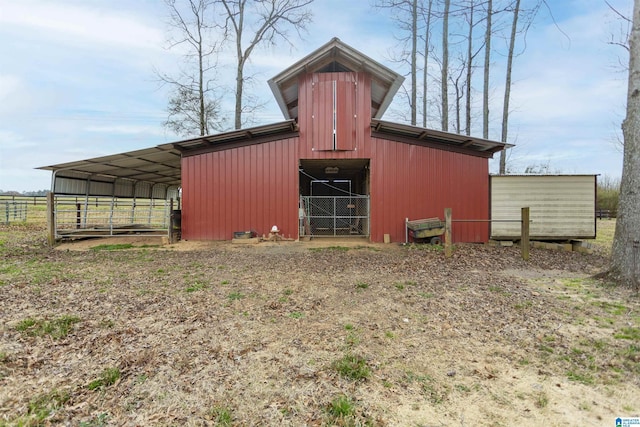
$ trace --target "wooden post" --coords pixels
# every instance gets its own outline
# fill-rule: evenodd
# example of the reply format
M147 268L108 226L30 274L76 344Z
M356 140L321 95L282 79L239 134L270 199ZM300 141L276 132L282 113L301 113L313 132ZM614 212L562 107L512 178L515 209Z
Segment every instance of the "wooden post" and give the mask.
M530 207L523 207L521 210L521 251L523 260L529 261L529 255L530 243L529 239L530 219Z
M444 214L445 218L445 257L450 258L452 255L452 239L451 226L452 208L445 208Z
M55 224L54 201L54 193L50 191L47 195L47 215L48 237L48 243L51 247L55 245Z

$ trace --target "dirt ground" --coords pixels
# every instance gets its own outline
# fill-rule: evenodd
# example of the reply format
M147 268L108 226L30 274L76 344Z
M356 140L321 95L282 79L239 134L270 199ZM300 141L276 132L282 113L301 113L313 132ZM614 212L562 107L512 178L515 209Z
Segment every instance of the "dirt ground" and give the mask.
M530 262L521 260L518 248L457 244L452 258L446 259L441 249L429 246L373 245L358 241L321 241L239 245L228 243L182 242L170 245L136 236L127 250L103 245L115 242L89 240L47 248L41 227L0 227L0 426L68 425L73 426L366 426L614 426L616 417L640 416L640 297L634 292L591 277L607 268L606 250L588 254L532 249Z

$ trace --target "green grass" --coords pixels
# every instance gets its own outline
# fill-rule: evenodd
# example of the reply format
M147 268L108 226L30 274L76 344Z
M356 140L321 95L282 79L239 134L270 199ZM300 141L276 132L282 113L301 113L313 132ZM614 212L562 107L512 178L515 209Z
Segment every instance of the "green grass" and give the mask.
M567 378L572 381L579 382L586 385L593 385L595 382L593 375L587 373L579 372L578 372L574 370L569 370L567 373Z
M367 363L366 359L360 356L352 354L347 354L333 363L333 368L344 378L351 380L364 380L370 377L371 371Z
M30 424L28 423L24 425L38 425L53 412L63 407L70 397L69 393L65 391L52 390L51 392L37 396L29 401L27 409L27 414L39 422Z
M370 286L369 285L368 283L360 282L356 284L356 288L359 289L366 289Z
M185 292L191 293L192 292L200 291L205 289L209 286L207 283L200 281L195 281L185 289Z
M120 379L121 375L119 368L107 368L101 372L100 376L96 379L90 382L86 387L90 390L98 390L112 385L116 383Z
M343 246L329 246L327 247L317 247L309 248L309 251L314 252L346 252L350 250L351 248Z
M624 327L618 333L614 334L614 338L619 339L625 339L629 340L640 341L640 328L634 327Z
M290 318L296 319L300 319L304 317L304 313L298 312L291 312L289 315Z
M244 298L244 295L239 292L233 292L228 295L228 299L231 301L235 301Z
M209 410L209 415L214 423L214 426L219 427L231 427L233 424L233 419L232 412L227 408L219 406L215 406Z
M102 244L89 248L93 251L111 251L124 250L134 248L134 245L130 243L123 243L119 244Z
M612 303L604 301L594 301L590 304L601 308L608 313L616 316L625 314L628 310L627 306L617 303Z
M80 318L73 316L62 316L52 320L47 320L28 318L19 322L15 329L30 336L41 336L48 335L55 339L65 338L71 331L74 325L80 321Z

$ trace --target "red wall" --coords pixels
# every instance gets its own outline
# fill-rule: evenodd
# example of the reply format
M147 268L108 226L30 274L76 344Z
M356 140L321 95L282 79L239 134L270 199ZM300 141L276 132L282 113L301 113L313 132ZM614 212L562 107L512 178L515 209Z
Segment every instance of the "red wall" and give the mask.
M488 159L371 137L370 77L361 73L326 73L303 76L300 81L299 108L299 137L186 157L182 161L183 208L182 213L182 237L188 240L230 240L234 231L255 230L261 235L267 234L273 225L277 225L287 237L298 238L299 175L298 170L299 159L370 159L370 241L381 242L385 234L389 234L392 241L399 242L405 240L404 219L443 218L445 208L452 208L453 219L477 220L489 217L489 186ZM331 131L322 129L330 124L314 104L312 83L331 80L357 82L354 99L356 108L353 126L355 144L342 150L325 150L315 140ZM487 222L453 223L453 242L485 242L489 236L489 227Z
M234 231L243 231L254 230L260 234L268 234L273 225L277 225L285 237L298 238L298 182L297 137L277 141L182 158L182 238L186 240L231 240Z
M370 171L371 185L371 240L377 242L383 241L384 234L390 234L391 241L405 241L404 221L434 217L444 218L444 208L452 208L452 219L467 220L489 219L489 176L487 159L425 147L372 138ZM452 223L453 242L486 242L489 236L489 225L485 222Z

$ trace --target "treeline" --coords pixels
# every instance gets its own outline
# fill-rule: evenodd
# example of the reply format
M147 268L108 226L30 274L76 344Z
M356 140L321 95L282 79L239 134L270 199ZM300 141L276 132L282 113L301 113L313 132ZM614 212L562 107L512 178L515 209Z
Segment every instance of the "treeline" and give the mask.
M6 191L0 190L0 196L23 196L34 197L45 196L51 191L49 190L27 191L20 192L14 191Z
M617 178L612 178L606 175L598 180L597 189L597 210L600 211L600 210L608 212L608 216L612 217L616 217L618 208L620 189L620 180Z

